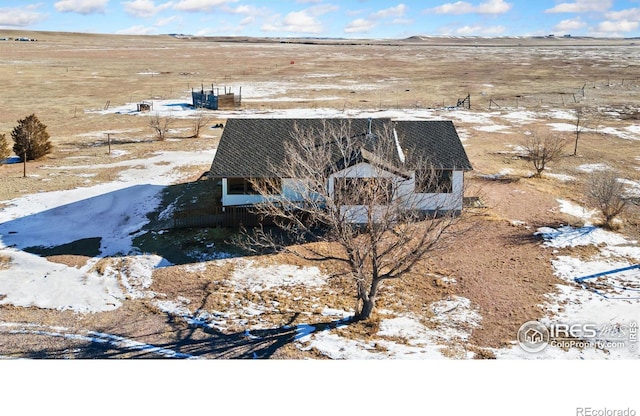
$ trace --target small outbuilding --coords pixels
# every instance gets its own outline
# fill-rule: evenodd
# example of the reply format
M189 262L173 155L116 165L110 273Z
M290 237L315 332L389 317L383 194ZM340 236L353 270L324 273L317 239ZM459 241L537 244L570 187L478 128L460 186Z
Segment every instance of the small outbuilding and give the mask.
M233 109L239 107L241 104L241 88L239 89L239 93L235 94L230 88L224 87L222 95L219 90L221 89L212 87L210 90L205 90L202 86L201 90L197 91L192 90L192 103L194 108L204 108L212 110L227 109Z

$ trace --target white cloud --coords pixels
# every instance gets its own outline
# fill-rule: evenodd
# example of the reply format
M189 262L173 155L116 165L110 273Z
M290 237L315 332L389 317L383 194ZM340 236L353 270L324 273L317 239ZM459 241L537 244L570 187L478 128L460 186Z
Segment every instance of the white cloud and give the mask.
M322 30L322 23L317 19L306 11L300 11L287 14L283 20L283 27L288 32L311 33L320 33Z
M311 15L305 10L293 12L286 15L283 19L272 24L266 24L262 26L261 30L268 32L276 32L281 31L293 33L306 33L317 34L322 32L323 26L321 22L315 17Z
M605 17L610 20L623 20L640 21L640 8L633 8L629 9L618 11L609 12L605 14Z
M431 12L439 14L466 14L475 12L473 5L469 3L461 1L454 3L448 3L431 9L427 9L426 12Z
M503 14L508 12L512 8L511 4L506 2L503 0L489 0L488 2L482 3L477 7L476 12L480 14Z
M169 8L174 4L170 1L156 6L155 1L151 0L135 0L131 1L122 2L124 9L127 13L136 17L146 18L151 17L155 15L160 12Z
M508 12L512 8L512 4L508 3L503 0L489 0L476 6L470 3L464 1L460 1L453 3L447 3L437 7L425 10L426 13L447 14L452 14L456 15L476 13L481 14L503 14Z
M47 15L36 11L37 7L33 6L29 6L24 8L0 8L0 26L23 27L29 26L40 22L46 19Z
M398 18L403 17L407 9L406 5L402 4L399 4L396 6L381 10L371 15L372 18L385 18L394 17Z
M620 20L622 21L605 21L598 24L597 29L598 32L610 34L625 33L631 32L636 30L640 25L639 21Z
M348 10L346 11L346 15L351 16L356 16L361 15L367 12L367 10L363 9L360 9L356 10Z
M393 19L392 23L394 24L403 25L410 25L414 23L414 21L413 19L395 18L397 19Z
M568 19L560 21L554 28L554 31L559 32L567 32L573 30L578 30L584 28L587 24L578 17L573 19Z
M495 36L500 35L504 33L506 29L504 26L497 26L487 27L479 25L473 26L464 26L457 29L455 33L462 36Z
M129 28L117 31L116 34L135 35L149 35L156 34L156 32L155 28L151 27L147 27L142 25L136 25Z
M266 21L279 21L280 16L273 17L267 8L259 8L252 5L238 5L235 7L231 7L228 5L224 5L219 8L222 12L240 16L244 16L237 24L233 25L227 22L216 25L215 29L211 30L203 30L199 32L203 36L209 36L215 34L242 34L246 26L259 24L261 18ZM277 29L276 25L266 25L261 30L270 31L276 31Z
M233 3L237 2L239 0L180 0L173 8L180 11L193 12L211 12L213 9Z
M367 32L373 29L377 24L373 21L360 18L354 20L347 25L344 30L345 33L362 33Z
M157 21L154 26L159 27L165 26L167 25L176 22L181 24L182 20L179 16L171 16L166 18L165 18L157 20Z
M59 12L72 12L85 15L96 13L105 13L106 7L109 0L63 0L55 3L54 5L55 9Z
M577 0L572 3L562 3L550 9L545 10L546 13L575 13L598 12L604 12L612 8L613 0Z
M248 15L255 14L257 11L256 7L244 5L240 5L234 8L225 8L224 11L229 13L236 14L246 14Z
M228 7L223 7L222 10L227 13L244 16L241 20L236 27L230 27L229 30L233 33L241 33L244 27L254 24L257 20L258 16L268 16L268 12L263 9L259 9L253 6L244 5L240 5L234 8Z
M239 22L239 26L242 27L252 24L256 21L256 20L255 16L250 15L244 18Z
M327 4L323 5L312 6L304 10L291 12L281 19L277 16L268 20L275 22L262 25L261 30L268 32L276 32L281 31L295 33L319 34L324 31L324 24L317 18L323 15L338 10L339 7Z
M306 9L311 15L315 16L319 16L332 12L339 10L339 8L340 7L329 4L325 4L323 5L313 6Z
M408 24L413 22L412 20L404 18L407 11L407 6L401 3L397 5L371 13L367 19L363 18L358 18L348 23L344 30L345 33L365 33L370 31L376 27L378 22L383 19L393 18L392 24Z

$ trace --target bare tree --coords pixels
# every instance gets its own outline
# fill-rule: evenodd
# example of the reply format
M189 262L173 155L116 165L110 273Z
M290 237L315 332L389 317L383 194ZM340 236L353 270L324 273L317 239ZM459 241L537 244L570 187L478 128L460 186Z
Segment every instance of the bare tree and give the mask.
M526 139L524 147L525 151L524 154L525 158L531 162L536 170L534 177L540 178L543 172L549 163L558 159L561 155L563 150L566 145L566 140L558 136L555 136L548 133L544 134L534 132Z
M586 195L588 200L591 205L599 210L603 218L605 227L610 229L614 228L614 222L615 218L622 214L626 208L626 201L623 196L624 192L624 186L618 179L614 171L609 170L605 171L598 171L592 173L587 185Z
M202 128L204 128L210 120L206 117L205 116L203 111L201 110L197 110L194 117L193 122L193 138L198 138L200 135Z
M163 117L158 113L156 112L154 116L151 117L149 124L153 130L157 139L163 141L165 140L170 127L173 123L173 118L171 115Z
M1 133L0 134L0 165L6 159L10 156L11 152L10 153L10 148L5 134Z
M348 122L338 127L325 125L319 132L297 128L292 133L292 141L286 149L286 159L283 165L273 169L273 178L253 180L252 185L263 198L264 202L256 207L258 213L273 219L278 228L269 230L262 227L244 231L237 242L244 247L257 251L267 250L286 251L309 260L337 262L354 283L356 294L355 321L368 319L375 308L381 284L386 280L402 278L447 240L442 238L455 229L454 225L460 217L446 208L446 203L437 192L462 193L462 189L452 189L451 177L424 160L417 160L408 154L398 158L397 141L390 125L367 135L350 136ZM282 192L282 178L298 178L288 192ZM418 186L422 193L406 192L408 186L412 192ZM428 201L431 205L429 212L422 209Z
M578 144L581 134L586 127L587 121L585 111L583 107L577 107L575 110L576 119L575 120L575 130L574 128L575 136L575 141L573 155L577 155Z

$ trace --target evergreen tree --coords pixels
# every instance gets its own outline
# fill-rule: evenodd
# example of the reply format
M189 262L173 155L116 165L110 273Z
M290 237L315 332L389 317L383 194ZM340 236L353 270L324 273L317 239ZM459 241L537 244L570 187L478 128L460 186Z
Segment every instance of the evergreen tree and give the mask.
M49 139L49 135L46 130L46 125L40 122L34 113L27 117L18 121L18 125L14 128L11 134L14 141L13 152L24 162L25 155L27 160L34 160L42 157L52 151L52 145Z
M1 163L10 156L10 149L5 134L0 133L0 163Z

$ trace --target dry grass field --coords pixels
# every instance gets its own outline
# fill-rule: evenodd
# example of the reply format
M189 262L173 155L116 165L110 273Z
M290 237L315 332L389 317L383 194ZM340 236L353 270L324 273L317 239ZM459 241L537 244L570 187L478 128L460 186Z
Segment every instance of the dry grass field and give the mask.
M99 111L141 101L189 99L189 90L203 86L242 88L242 115L290 109L349 111L424 110L455 121L474 169L468 176L469 196L481 196L487 208L470 210L466 215L472 231L454 240L404 280L385 284L379 309L413 312L427 325L431 316L425 305L453 296L468 297L483 318L466 341L450 346L450 357L463 357L466 350L488 357L491 349L510 346L521 323L544 315L541 306L560 281L551 264L556 254L532 235L539 226L582 225L583 221L558 209L558 198L584 205L584 187L590 173L584 166L608 165L633 187L640 182L640 104L640 45L631 40L537 38L533 39L417 38L393 41L223 39L128 36L0 31L0 37L30 36L38 42L0 41L0 76L3 80L0 132L9 134L18 120L34 112L47 127L56 148L51 155L27 165L28 177L22 178L22 164L0 165L0 210L16 197L114 181L122 166L98 170L72 167L110 163L105 134L111 131L114 148L124 152L120 160L147 158L159 151L194 151L214 148L221 131L209 128L201 138L189 138L192 120L176 118L169 141L155 141L147 118ZM0 304L0 321L107 333L205 358L248 358L252 356L291 359L324 357L316 349L303 350L294 346L290 325L303 322L329 323L318 304L348 311L353 305L353 288L348 280L332 279L329 291L311 287L290 294L277 290L237 294L227 281L238 265L222 262L204 262L193 270L182 265L155 270L150 290L165 299L180 299L199 310L224 311L236 322L224 332L195 328L161 311L144 298L132 299L114 311L88 314ZM80 338L42 336L0 330L0 356L65 358L112 357L143 357L144 353L100 346ZM577 107L583 109L588 128L581 133L577 156L573 156L573 142L542 179L530 178L533 168L516 153L530 131L552 132L573 141L572 116ZM379 319L339 329L349 338L368 340L378 331ZM633 205L627 212L619 232L630 239L640 239L640 212ZM186 250L205 244L209 231L203 230L177 236ZM48 260L77 267L85 265L91 256L51 253ZM278 304L277 312L258 317L238 313L253 304ZM274 256L248 259L260 264L309 265L292 258ZM196 179L207 169L207 164L196 164L182 172L185 183ZM469 93L472 110L446 110ZM590 248L562 248L559 253L588 258ZM251 332L261 341L246 336L245 328L259 321L266 329ZM126 259L110 258L102 260L116 268L126 269ZM210 112L210 124L225 122L225 112ZM322 272L336 272L334 264L323 264ZM455 279L455 284L443 282L439 275ZM0 254L0 271L9 262ZM170 233L163 245L172 244Z

